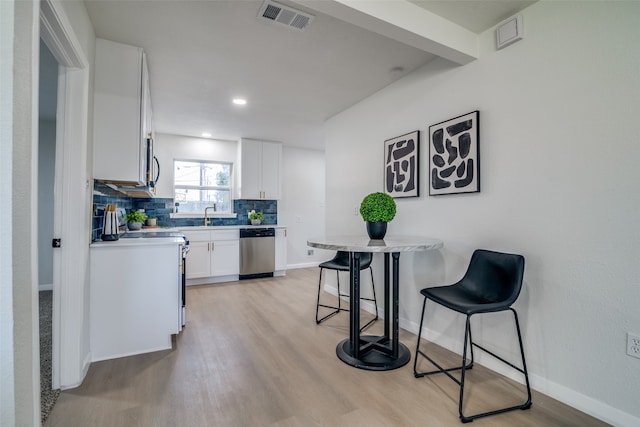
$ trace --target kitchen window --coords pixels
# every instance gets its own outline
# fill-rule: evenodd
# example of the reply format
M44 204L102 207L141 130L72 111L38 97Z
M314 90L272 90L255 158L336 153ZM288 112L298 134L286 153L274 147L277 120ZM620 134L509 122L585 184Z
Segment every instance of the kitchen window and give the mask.
M231 198L232 190L231 184L232 170L232 163L209 161L198 161L174 160L174 201L177 205L177 213L204 213L206 207L215 206L215 213L232 213L232 202Z

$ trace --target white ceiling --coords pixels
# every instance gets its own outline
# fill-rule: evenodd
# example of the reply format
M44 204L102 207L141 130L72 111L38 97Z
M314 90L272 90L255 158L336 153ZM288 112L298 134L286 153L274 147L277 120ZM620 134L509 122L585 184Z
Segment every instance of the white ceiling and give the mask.
M398 22L388 25L385 31L376 32L381 19L369 19L373 24L363 24L369 17L362 13L353 14L346 0L314 0L280 1L316 16L313 22L302 32L258 20L257 16L263 0L176 0L170 1L86 0L87 9L97 37L141 47L146 51L149 67L155 132L200 137L203 132L211 132L212 138L234 140L247 137L281 141L290 145L318 149L323 149L322 122L435 58L422 42L431 43L428 37L398 29ZM410 0L420 12L431 11L447 19L453 32L480 33L534 2L506 0L442 1ZM404 0L378 0L377 6L400 7ZM241 107L232 105L231 99L238 96L245 97L249 104ZM341 10L330 11L332 5Z

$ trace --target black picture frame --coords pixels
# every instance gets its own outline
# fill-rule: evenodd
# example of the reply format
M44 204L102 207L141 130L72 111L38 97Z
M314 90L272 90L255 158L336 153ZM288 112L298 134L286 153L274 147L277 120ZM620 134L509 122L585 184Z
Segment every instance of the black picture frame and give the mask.
M419 197L419 158L420 132L417 130L388 140L384 141L384 191L394 198Z
M480 192L479 118L478 110L460 116L429 126L429 196Z

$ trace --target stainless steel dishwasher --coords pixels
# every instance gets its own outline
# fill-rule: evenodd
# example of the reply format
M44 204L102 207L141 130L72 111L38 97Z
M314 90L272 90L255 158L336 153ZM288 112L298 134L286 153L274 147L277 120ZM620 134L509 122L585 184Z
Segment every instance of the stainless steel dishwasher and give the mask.
M241 280L262 277L273 277L273 273L275 269L275 228L247 228L245 229L240 229L240 270L239 279Z

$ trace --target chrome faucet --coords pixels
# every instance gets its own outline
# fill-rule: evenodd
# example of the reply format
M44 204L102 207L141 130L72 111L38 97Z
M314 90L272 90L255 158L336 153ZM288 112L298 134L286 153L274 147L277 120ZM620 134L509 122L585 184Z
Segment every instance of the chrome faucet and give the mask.
M204 219L204 225L207 226L210 224L210 220L208 218L208 213L207 215L208 209L213 209L214 212L216 212L216 205L214 202L213 206L209 206L205 208Z

